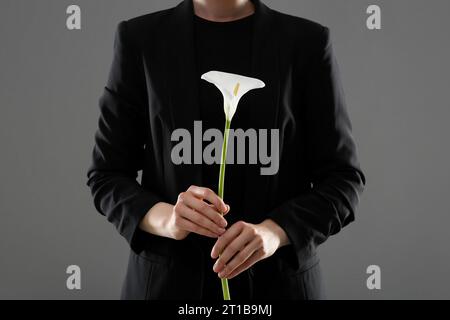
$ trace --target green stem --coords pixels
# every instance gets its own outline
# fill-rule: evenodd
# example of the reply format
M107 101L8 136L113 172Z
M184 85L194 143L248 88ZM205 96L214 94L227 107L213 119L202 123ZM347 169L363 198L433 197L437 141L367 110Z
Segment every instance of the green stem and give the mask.
M228 140L231 121L226 120L225 125L224 136L222 148L222 154L220 168L219 176L218 193L219 197L223 199L224 195L224 188L225 172L227 152ZM224 300L231 300L230 296L228 283L228 279L222 277L221 281Z
M230 121L226 120L225 127L223 143L222 148L221 165L220 165L218 193L219 197L223 199L224 193L224 187L225 173L226 161L227 151L228 141L230 126Z
M223 295L224 300L227 301L231 300L229 289L228 283L228 279L224 278L221 279L221 280Z

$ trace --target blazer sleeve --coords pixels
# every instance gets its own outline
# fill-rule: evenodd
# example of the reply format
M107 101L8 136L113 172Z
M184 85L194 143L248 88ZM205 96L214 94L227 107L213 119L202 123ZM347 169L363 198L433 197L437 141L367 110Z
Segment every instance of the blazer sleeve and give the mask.
M307 75L304 105L306 131L307 147L306 152L311 188L307 193L302 193L283 203L269 213L269 217L284 229L296 254L297 261L300 265L315 252L315 247L326 240L329 236L337 233L345 226L354 220L356 207L365 184L365 177L360 168L357 157L355 143L351 133L351 124L347 113L336 60L333 51L328 28L323 27L318 47L311 58Z
M91 189L96 209L111 222L128 242L133 250L137 252L141 251L143 247L143 232L138 228L141 220L151 207L162 200L155 192L143 188L136 180L138 171L143 168L145 140L148 125L145 92L145 83L139 55L127 37L127 22L121 22L118 26L115 34L114 47L114 54L107 84L99 101L100 114L92 157L92 162L87 174L88 178L87 184Z

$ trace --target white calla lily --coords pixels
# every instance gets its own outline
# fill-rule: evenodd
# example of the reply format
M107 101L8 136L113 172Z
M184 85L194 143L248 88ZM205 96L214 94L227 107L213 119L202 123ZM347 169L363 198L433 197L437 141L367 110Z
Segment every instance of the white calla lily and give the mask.
M224 198L224 187L225 173L227 149L229 133L231 121L237 109L238 104L240 100L247 92L251 90L265 87L264 82L258 79L230 73L218 71L209 71L201 76L201 79L205 80L215 85L221 92L224 98L225 126L222 148L221 162L219 175L218 192L219 197ZM227 278L222 278L221 281L224 300L231 300L229 290Z
M210 71L201 75L201 79L205 80L215 85L222 93L224 100L224 109L226 120L231 121L237 109L238 104L241 98L249 91L255 89L262 88L265 86L264 82L258 79L244 76L236 74L218 71Z

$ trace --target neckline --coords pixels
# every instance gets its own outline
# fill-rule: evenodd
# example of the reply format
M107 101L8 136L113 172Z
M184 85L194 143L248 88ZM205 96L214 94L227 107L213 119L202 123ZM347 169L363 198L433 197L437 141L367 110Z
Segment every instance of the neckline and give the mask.
M227 26L239 24L247 22L253 19L255 13L253 13L249 15L235 20L227 21L215 21L206 19L194 14L194 19L198 22L202 23L203 24L207 24L213 26Z

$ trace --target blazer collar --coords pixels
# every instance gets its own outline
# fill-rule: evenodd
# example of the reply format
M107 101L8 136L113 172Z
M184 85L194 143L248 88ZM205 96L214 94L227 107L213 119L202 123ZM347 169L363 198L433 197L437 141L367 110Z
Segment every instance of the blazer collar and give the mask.
M165 44L167 61L166 65L167 85L172 125L171 129L182 128L188 129L193 134L194 121L200 119L198 82L196 68L194 41L194 10L192 0L185 0L174 8L173 14L170 16L168 37ZM258 78L265 82L266 87L250 95L253 103L261 106L258 116L254 118L252 124L255 128L276 128L278 119L278 106L280 85L279 68L279 57L274 12L259 0L252 0L255 6L252 51L252 72L249 76ZM183 181L183 185L178 187L182 190L192 184L202 185L201 167L193 165L178 166L179 181ZM256 168L249 168L246 176L250 177L260 173L255 173ZM251 192L253 188L249 188L248 195L250 199L259 197ZM267 183L267 177L260 177L260 183Z

